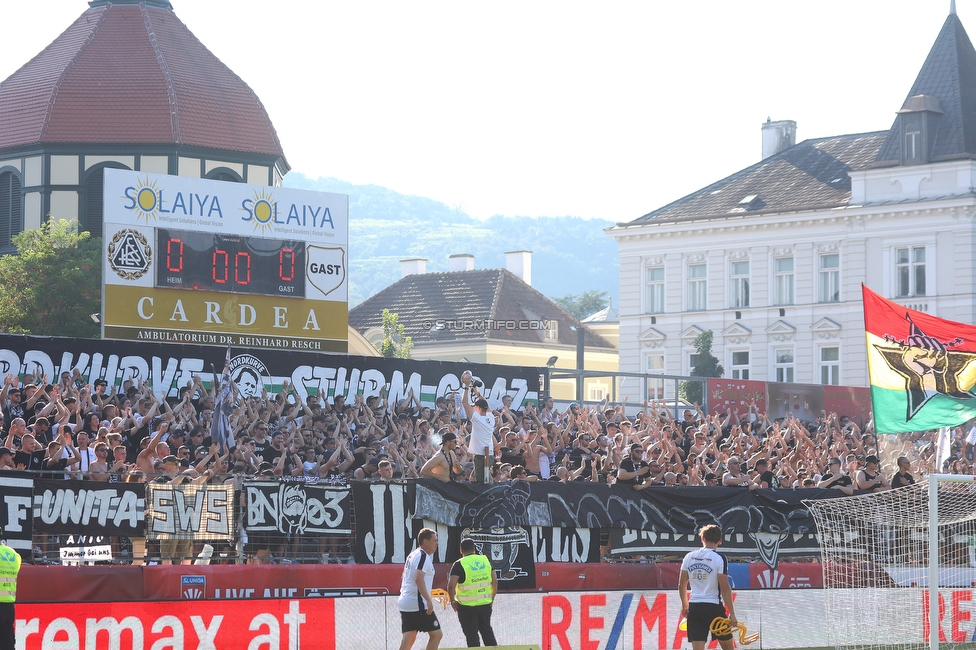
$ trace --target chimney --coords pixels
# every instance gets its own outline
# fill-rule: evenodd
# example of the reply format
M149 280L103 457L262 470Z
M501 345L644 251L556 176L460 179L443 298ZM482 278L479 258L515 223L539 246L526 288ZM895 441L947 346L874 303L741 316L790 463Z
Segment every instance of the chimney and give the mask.
M524 250L505 252L506 262L506 269L531 286L531 271L532 251Z
M470 254L455 254L449 256L449 272L457 272L474 270L474 256Z
M762 159L764 160L789 148L795 145L796 141L796 122L791 120L783 120L774 122L768 117L767 122L762 125Z
M422 258L415 259L400 260L401 268L401 279L410 275L417 274L422 274L426 273L426 266L427 260Z

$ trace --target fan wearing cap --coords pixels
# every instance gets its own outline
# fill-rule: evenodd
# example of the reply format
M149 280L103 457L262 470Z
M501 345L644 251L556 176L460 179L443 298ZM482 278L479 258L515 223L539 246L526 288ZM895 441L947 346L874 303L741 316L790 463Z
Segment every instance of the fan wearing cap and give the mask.
M456 481L461 469L455 454L458 443L456 434L449 431L442 434L442 445L440 450L424 464L420 472L421 477L436 479L444 483Z
M462 402L466 417L472 424L472 431L468 446L469 452L474 456L475 482L481 484L488 483L492 464L500 448L500 443L494 439L495 418L486 399L479 392L472 382L470 374L467 372L461 377L465 387ZM475 403L471 402L472 397L477 397Z
M855 485L858 490L866 490L874 492L884 491L890 489L890 485L887 478L879 469L880 462L877 456L870 455L865 458L865 464L863 469L859 470L855 476Z

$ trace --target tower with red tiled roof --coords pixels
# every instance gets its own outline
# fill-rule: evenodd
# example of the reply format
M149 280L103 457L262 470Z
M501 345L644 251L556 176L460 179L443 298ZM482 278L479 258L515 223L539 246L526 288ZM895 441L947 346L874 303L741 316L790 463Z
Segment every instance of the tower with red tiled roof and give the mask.
M47 216L79 220L82 229L100 237L102 218L102 175L105 167L278 186L289 168L272 122L257 96L248 85L207 49L178 18L168 0L92 0L88 9L52 43L0 84L0 253L11 250L11 237L22 230L38 227Z

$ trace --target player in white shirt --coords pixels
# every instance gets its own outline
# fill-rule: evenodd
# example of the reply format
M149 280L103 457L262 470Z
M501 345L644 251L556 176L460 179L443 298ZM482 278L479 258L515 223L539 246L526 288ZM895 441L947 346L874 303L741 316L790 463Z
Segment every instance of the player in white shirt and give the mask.
M418 547L407 556L403 571L398 606L401 616L401 630L403 634L399 650L410 650L419 631L430 634L426 650L437 650L443 634L435 613L431 592L435 572L433 556L438 546L438 539L435 531L424 527L417 536Z
M474 456L474 466L475 482L481 484L490 482L492 461L495 457L496 450L500 448L500 444L495 441L494 432L496 421L488 403L473 384L470 372L465 371L462 376L462 382L465 386L462 402L466 418L472 423L472 433L467 446L468 452ZM473 396L477 396L477 401L471 402Z
M717 548L722 542L722 533L719 525L711 524L703 527L700 532L703 547L686 555L682 562L678 587L682 615L687 621L687 633L694 650L704 650L710 631L711 622L716 618L729 618L733 629L738 622L734 610L732 595L728 579L728 563L726 558L717 552ZM724 636L711 635L719 641L724 650L733 650L732 633Z

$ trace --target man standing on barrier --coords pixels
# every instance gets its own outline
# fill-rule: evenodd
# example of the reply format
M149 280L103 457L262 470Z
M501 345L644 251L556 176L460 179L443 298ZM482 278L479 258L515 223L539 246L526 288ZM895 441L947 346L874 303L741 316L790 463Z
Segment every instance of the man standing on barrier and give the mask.
M496 451L501 445L494 439L495 418L486 399L478 392L478 387L483 386L482 382L472 379L470 371L465 371L461 378L464 388L462 403L466 418L471 422L471 435L467 448L474 458L474 474L476 483L483 484L490 482L491 471ZM472 397L477 397L476 401L472 402Z
M485 646L496 646L497 642L491 625L492 605L497 589L497 578L489 560L485 555L478 554L475 542L469 537L460 542L461 558L455 562L451 570L448 586L448 592L453 608L457 612L459 621L466 638L468 647L480 647L479 634Z
M17 583L17 578L21 565L21 557L14 549L7 545L3 529L0 527L0 650L15 650L15 606Z
M722 542L722 533L719 525L711 524L701 528L700 535L703 547L686 555L681 565L678 590L682 609L681 614L687 621L687 634L694 650L704 650L713 619L726 617L726 607L732 628L736 628L738 621L735 613L731 589L728 578L728 560L717 552L717 548ZM724 650L733 650L732 635L731 631L721 636L711 631L713 638L718 640ZM689 585L691 593L689 598Z

